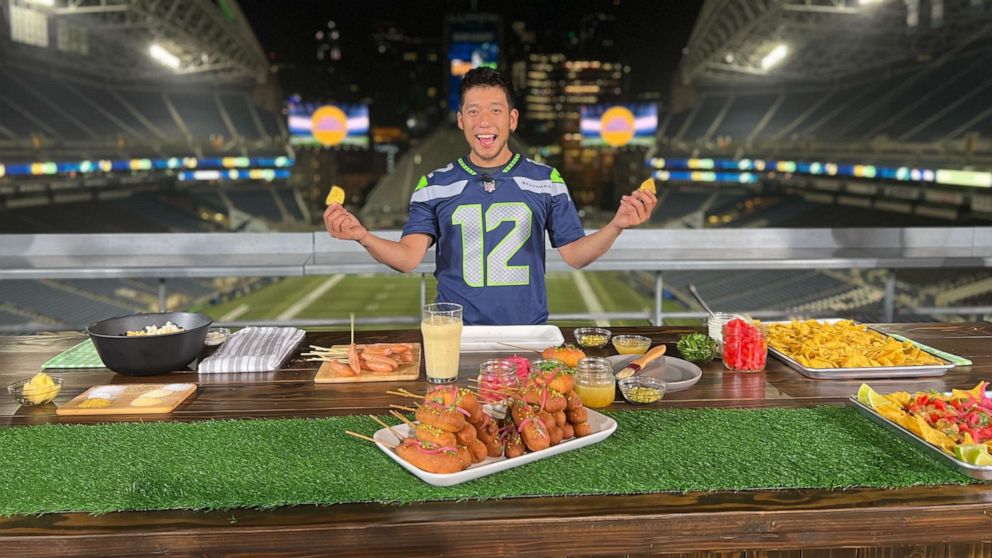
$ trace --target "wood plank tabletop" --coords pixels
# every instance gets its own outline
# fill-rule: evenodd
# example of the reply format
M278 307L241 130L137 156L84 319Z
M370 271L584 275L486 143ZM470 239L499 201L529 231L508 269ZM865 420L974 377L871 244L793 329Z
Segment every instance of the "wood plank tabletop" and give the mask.
M0 549L12 556L124 556L156 552L174 556L238 554L256 556L350 555L389 556L437 555L474 556L515 555L672 555L706 550L739 553L756 550L828 549L824 554L870 555L874 546L893 547L888 553L990 554L992 535L992 486L985 484L888 490L789 490L553 498L519 498L481 502L439 502L409 505L350 504L326 507L300 506L267 510L128 512L93 516L75 513L0 518ZM88 423L133 420L193 421L226 418L315 417L385 411L397 399L384 393L394 387L423 391L427 382L315 385L312 380L318 365L299 356L308 343L326 346L347 342L347 332L310 332L301 347L277 373L199 374L190 372L140 378L121 376L105 369L49 371L66 380L56 404L63 403L95 384L195 382L200 386L194 398L166 416L56 417L54 406L21 407L10 397L0 400L0 426L17 427L50 423ZM862 382L811 380L771 357L762 373L729 373L718 360L705 365L701 381L688 390L667 395L662 404L668 407L787 407L843 404ZM945 377L871 381L879 391L969 388L992 375L992 323L958 324L884 324L877 327L974 360L974 367L955 368ZM78 331L0 338L0 382L2 386L34 374L46 360L86 338ZM679 336L700 329L681 327L613 328L614 333L635 332L668 345L670 355ZM420 341L419 330L356 332L356 342ZM474 374L484 355L463 355L461 378ZM615 353L608 348L591 354L598 357Z

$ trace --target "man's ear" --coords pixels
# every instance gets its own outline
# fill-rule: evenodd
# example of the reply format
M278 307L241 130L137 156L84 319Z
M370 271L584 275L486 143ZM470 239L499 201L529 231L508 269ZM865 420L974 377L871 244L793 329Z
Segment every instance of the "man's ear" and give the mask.
M519 116L519 111L515 108L510 111L510 131L515 132L517 128Z
M456 114L458 128L461 130L464 130L461 111L459 110Z

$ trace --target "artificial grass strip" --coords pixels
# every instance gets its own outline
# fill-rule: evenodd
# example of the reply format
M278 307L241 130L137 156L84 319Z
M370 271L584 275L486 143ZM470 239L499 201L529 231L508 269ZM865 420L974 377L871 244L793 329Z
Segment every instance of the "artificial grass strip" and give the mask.
M372 434L379 427L366 417L340 417L321 419L232 420L185 423L120 423L100 425L48 425L0 429L0 515L77 511L97 513L130 510L267 508L285 505L371 502L406 503L435 500L489 499L541 495L577 495L799 488L841 489L855 487L897 488L922 485L965 484L972 481L859 416L855 410L839 406L805 409L689 409L613 412L619 426L613 436L598 444L453 487L436 489L407 473L371 444L343 435L344 429Z

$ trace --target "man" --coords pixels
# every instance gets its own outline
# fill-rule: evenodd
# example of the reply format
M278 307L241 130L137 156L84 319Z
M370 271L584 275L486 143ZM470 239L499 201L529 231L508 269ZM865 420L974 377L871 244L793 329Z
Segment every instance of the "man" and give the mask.
M510 152L508 138L518 125L518 111L514 109L509 85L499 73L486 67L468 71L460 85L461 103L456 120L469 145L471 154L421 178L412 196L409 217L399 242L387 240L370 233L355 217L338 204L331 204L324 213L325 227L334 238L358 241L374 259L404 273L414 270L432 244L437 243L436 272L439 301L462 304L465 324L538 324L546 322L548 314L545 280L545 230L550 234L551 243L570 266L581 269L605 253L624 229L645 223L658 200L652 192L638 191L623 197L614 219L599 231L586 236L564 182L557 170Z

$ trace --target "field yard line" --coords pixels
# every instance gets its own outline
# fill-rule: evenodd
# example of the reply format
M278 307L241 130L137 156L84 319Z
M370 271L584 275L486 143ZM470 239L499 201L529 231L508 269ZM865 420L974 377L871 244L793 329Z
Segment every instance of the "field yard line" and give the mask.
M581 297L588 310L593 313L604 313L605 311L601 303L595 294L588 280L581 271L572 271L571 274ZM597 326L608 326L610 321L601 319L595 321Z
M345 278L345 274L339 274L331 277L324 282L319 286L297 301L284 311L277 316L276 320L287 320L295 318L301 312L329 290L338 284Z
M218 322L227 322L236 320L245 314L250 310L250 306L247 304L241 304L219 318Z

